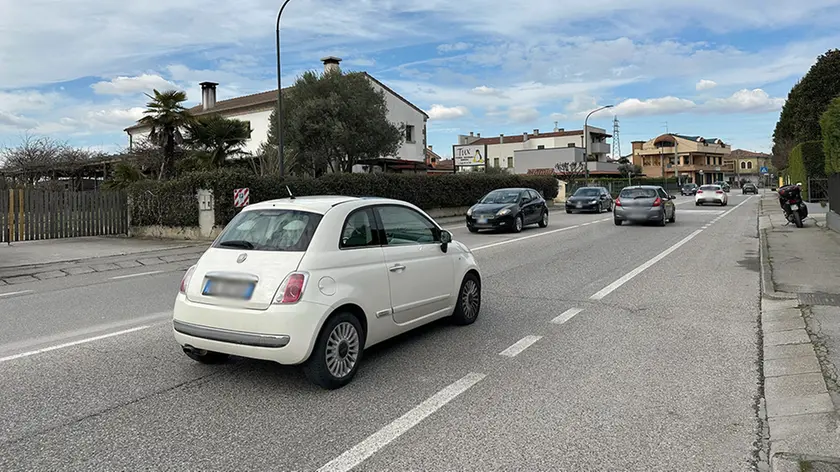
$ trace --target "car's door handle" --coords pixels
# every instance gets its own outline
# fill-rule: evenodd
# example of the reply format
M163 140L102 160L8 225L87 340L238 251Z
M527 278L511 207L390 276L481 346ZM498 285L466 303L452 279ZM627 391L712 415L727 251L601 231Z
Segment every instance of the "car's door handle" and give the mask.
M396 264L391 267L388 269L392 272L395 272L403 270L406 268L404 265L398 264Z

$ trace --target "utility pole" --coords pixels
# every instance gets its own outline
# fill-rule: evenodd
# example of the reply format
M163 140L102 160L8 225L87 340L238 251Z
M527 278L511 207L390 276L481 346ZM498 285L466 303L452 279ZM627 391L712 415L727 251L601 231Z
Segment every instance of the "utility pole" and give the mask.
M621 159L620 141L619 130L620 126L619 121L616 114L614 117L613 128L613 135L612 150L613 160L617 160Z

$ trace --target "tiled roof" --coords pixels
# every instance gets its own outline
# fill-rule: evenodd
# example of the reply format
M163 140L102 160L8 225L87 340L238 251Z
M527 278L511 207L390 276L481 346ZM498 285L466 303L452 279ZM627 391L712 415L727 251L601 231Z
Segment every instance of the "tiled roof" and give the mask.
M528 139L573 136L581 136L584 132L581 130L572 130L568 131L547 132L536 134L528 134ZM501 137L497 136L498 137L491 137L481 138L471 143L471 145L495 145L500 144ZM504 136L504 144L513 143L519 143L524 142L524 132L523 134ZM599 134L608 137L612 137L609 134L590 131L591 134Z
M764 153L745 150L743 149L736 149L730 152L730 157L745 158L753 157L758 158L771 158L772 155Z
M188 109L193 116L201 116L207 114L256 107L272 108L277 100L277 89L272 90L225 100L217 101L214 107L210 110L205 111L200 104ZM366 72L361 72L366 76L391 94L422 114L428 119L428 115L422 110ZM143 128L143 126L136 124L124 129L126 131ZM283 88L284 91L289 90L292 86Z

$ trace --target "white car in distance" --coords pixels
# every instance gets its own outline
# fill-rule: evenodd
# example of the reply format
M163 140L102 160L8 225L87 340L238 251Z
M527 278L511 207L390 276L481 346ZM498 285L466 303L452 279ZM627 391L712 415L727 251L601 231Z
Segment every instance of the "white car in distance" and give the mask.
M473 254L465 245L456 241L420 208L406 202L391 199L320 196L281 199L252 204L235 216L195 265L185 273L173 308L173 335L188 357L207 364L222 362L230 355L302 366L309 379L324 388L335 389L347 384L355 376L365 348L447 316L456 324L467 325L475 322L481 307L481 275Z
M725 207L728 203L728 195L720 185L703 185L698 188L695 197L695 205L698 206L708 203L715 203Z

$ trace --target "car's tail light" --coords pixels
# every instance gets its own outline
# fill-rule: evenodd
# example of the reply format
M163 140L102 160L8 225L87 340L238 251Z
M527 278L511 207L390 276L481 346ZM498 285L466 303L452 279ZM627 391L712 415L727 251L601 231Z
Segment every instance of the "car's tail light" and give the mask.
M620 198L621 197L617 197L614 203L614 207L615 206L619 207L623 205L622 204Z
M302 272L295 272L288 275L281 285L275 297L274 304L293 304L298 302L302 296L306 285L307 275Z
M697 192L697 194L701 194L704 192L701 190L697 190L696 194Z
M652 205L653 207L657 207L661 205L662 203L662 201L660 197L656 197Z
M185 293L195 269L196 265L192 265L186 272L182 278L179 289L179 293Z
M721 190L719 190L714 193L718 194L722 194L725 193Z

